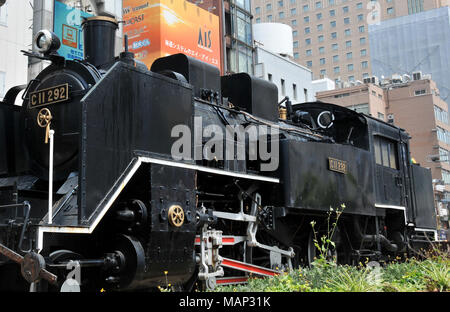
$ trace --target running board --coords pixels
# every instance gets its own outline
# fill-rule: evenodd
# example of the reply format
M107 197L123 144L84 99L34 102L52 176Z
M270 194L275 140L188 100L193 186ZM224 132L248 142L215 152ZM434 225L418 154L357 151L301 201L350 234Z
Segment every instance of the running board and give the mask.
M255 274L271 277L275 276L281 273L281 272L274 270L269 269L251 264L227 258L222 257L221 267L222 266L228 268Z

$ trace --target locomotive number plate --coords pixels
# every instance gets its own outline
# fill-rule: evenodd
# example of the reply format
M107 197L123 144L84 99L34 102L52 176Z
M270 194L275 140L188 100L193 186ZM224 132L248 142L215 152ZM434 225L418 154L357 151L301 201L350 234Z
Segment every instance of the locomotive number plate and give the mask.
M39 107L60 102L66 101L69 99L68 90L68 83L36 91L30 92L29 97L29 104L28 108L30 109Z
M333 158L329 157L328 159L329 163L329 170L345 174L347 174L347 162L342 160L340 160Z

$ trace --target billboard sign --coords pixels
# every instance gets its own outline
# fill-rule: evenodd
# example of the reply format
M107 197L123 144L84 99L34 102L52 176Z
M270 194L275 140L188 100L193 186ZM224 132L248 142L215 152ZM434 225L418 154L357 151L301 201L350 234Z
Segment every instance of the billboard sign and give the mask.
M83 40L81 24L83 18L91 17L92 15L81 10L66 4L60 1L55 1L54 12L54 33L61 39L61 47L57 52L62 56L69 60L78 59L83 59Z
M219 17L189 2L182 0L175 1L171 0L123 0L124 34L128 35L128 49L134 53L136 58L150 67L154 60L160 57L180 53L185 54L220 68L220 56Z

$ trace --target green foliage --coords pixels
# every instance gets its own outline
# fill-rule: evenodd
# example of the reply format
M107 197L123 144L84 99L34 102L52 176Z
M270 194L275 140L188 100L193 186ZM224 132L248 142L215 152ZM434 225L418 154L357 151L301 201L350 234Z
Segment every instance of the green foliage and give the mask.
M390 263L383 267L373 268L362 265L358 267L335 265L317 265L310 268L303 268L279 275L272 278L250 278L248 284L218 287L215 291L226 292L406 292L429 291L450 291L450 257L438 257L420 261L412 259L402 263Z

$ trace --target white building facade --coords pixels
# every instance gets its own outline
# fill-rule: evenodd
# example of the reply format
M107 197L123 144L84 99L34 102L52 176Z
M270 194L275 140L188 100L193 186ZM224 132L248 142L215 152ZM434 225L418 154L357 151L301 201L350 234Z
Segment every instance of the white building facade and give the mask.
M21 53L20 50L28 50L31 48L32 36L32 29L33 9L28 1L7 0L0 8L0 100L2 100L9 89L14 86L27 83L28 67L28 58Z

